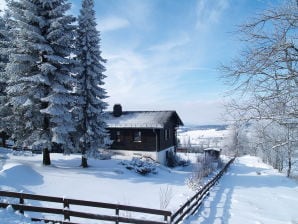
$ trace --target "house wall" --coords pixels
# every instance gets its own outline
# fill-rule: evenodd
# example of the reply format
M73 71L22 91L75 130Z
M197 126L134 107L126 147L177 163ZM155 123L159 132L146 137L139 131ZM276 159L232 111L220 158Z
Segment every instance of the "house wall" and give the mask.
M174 151L175 149L175 147L170 147L168 148L157 152L155 151L137 151L127 150L113 149L113 152L123 155L134 157L132 156L140 156L149 157L161 164L166 165L167 165L166 152L169 151Z
M113 142L110 148L113 149L125 150L134 151L147 151L152 152L161 151L167 149L171 147L176 146L176 135L175 129L172 125L168 125L165 129L138 129L130 128L132 129L126 128L110 128L109 130L111 139ZM134 142L134 134L139 131L141 132L141 142ZM117 132L120 132L120 134L117 138Z
M160 139L160 143L159 147L161 150L166 149L170 147L178 145L177 144L176 133L174 125L170 122L168 122L165 126L165 128L164 129L160 129L160 133L159 135ZM167 137L166 139L166 135L168 135ZM168 132L168 134L165 133Z
M111 149L116 149L134 151L155 151L157 150L156 145L156 135L153 129L129 129L111 128L113 129L109 129L111 138L112 141L113 139L113 144L111 145ZM134 133L140 131L141 133L141 142L135 142L134 139ZM120 140L118 143L117 138L117 131L121 132L120 133Z
M148 129L126 128L108 128L110 135L111 139L113 142L110 149L116 152L119 152L126 155L139 155L148 156L163 164L166 164L166 151L175 151L177 144L177 136L176 132L177 118L173 116L166 122L163 129L154 129L146 128ZM141 141L138 142L134 141L134 133L139 131L141 132Z

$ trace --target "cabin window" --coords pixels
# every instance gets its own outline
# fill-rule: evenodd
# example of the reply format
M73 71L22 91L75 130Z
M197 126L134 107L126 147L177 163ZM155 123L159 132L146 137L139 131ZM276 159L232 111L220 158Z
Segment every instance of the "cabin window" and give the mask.
M170 137L170 129L165 129L165 135L164 135L166 142Z
M141 131L135 131L134 134L134 142L141 142L142 140L141 135Z
M120 139L121 135L120 131L117 131L116 134L116 142L120 142L121 141L121 137Z

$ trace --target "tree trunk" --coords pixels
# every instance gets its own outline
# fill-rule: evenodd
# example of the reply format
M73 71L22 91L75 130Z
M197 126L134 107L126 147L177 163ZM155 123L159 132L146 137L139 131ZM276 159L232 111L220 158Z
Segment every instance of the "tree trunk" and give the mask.
M49 148L45 148L44 150L43 148L43 165L51 165L50 154L49 150L47 149Z
M0 136L2 140L2 147L6 148L6 144L7 134L5 132L1 132L0 135Z
M83 154L82 157L81 165L83 168L87 168L88 167L87 158L85 154Z
M287 177L290 177L291 173L292 164L291 157L292 156L289 156L288 161L288 166L287 173Z

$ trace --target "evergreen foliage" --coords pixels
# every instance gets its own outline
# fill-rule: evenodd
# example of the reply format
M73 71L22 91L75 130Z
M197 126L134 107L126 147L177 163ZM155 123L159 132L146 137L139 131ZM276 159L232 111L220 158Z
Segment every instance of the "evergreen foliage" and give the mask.
M78 53L77 57L81 66L81 71L78 76L78 81L77 92L80 96L78 105L82 109L78 110L81 115L79 119L79 128L80 144L82 152L82 166L87 167L87 157L96 155L99 148L104 148L106 145L108 135L106 129L106 124L104 120L104 110L107 106L107 103L103 101L107 97L106 92L102 87L104 83L103 80L106 76L102 73L106 70L104 66L105 60L101 57L100 44L100 33L96 30L96 26L94 6L94 0L83 0L82 7L78 20L79 25L78 30L78 34L76 46L77 46Z
M7 24L7 21L9 17L8 13L6 13L2 16L0 16L0 131L1 135L0 136L2 139L4 144L2 145L5 145L5 138L7 137L7 133L9 130L9 122L7 122L6 118L9 113L10 115L10 108L6 105L7 101L7 95L5 90L7 85L7 80L8 78L5 71L6 66L8 62L8 48L10 40L9 39L9 28Z
M75 99L72 90L74 79L71 73L74 72L75 62L70 56L74 47L75 26L71 24L76 20L72 15L65 15L66 11L70 9L70 4L63 0L27 0L21 1L13 0L7 3L13 18L11 19L13 39L11 46L8 65L5 71L9 77L7 91L10 105L12 105L13 113L9 119L13 124L13 139L16 140L16 145L27 146L43 149L44 155L44 159L43 163L46 165L50 164L49 150L55 142L65 149L71 149L70 133L75 131L74 125L71 114L71 107Z
M41 51L50 51L46 41L42 33L42 29L45 25L45 20L39 15L40 7L36 1L27 0L21 1L12 0L7 3L12 16L10 21L11 27L11 35L13 36L10 47L9 62L6 68L6 72L9 77L7 91L9 103L14 112L8 117L12 125L12 137L15 141L16 146L20 146L25 147L30 146L35 147L50 148L50 134L49 129L45 128L46 116L40 113L43 106L41 99L47 95L50 84L46 73L45 75L40 68L43 66L42 55Z
M41 99L44 107L41 112L49 117L49 122L51 133L51 141L56 143L62 147L66 153L70 153L73 148L70 137L71 133L75 131L75 126L71 112L75 99L73 92L73 84L75 81L74 77L75 61L70 56L74 51L75 26L73 24L75 21L75 17L65 14L70 9L71 5L64 0L39 0L42 8L40 14L45 20L45 25L42 30L44 36L47 42L47 48L43 49L42 60L41 71L48 76L49 84L50 84L47 95Z

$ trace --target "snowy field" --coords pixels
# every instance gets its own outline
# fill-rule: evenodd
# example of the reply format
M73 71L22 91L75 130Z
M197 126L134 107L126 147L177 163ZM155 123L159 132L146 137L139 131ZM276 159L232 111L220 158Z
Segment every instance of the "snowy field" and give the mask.
M298 187L297 182L287 178L283 175L274 170L269 166L263 163L258 157L244 156L246 157L237 158L235 163L231 167L226 175L224 175L219 184L211 191L210 195L204 203L202 207L196 215L186 220L184 224L225 224L223 223L236 224L242 223L249 224L298 224Z
M218 130L214 128L210 128L212 129L196 130L191 130L180 132L178 132L178 138L180 143L182 147L188 147L189 145L193 147L197 146L198 147L204 148L215 147L222 147L224 143L224 139L229 135L230 131L229 129L222 130Z
M96 201L125 204L160 209L160 190L169 186L174 196L166 210L174 211L194 193L185 184L185 178L191 174L192 167L169 169L163 166L157 166L158 173L147 176L143 176L128 170L120 163L124 158L119 156L110 160L89 160L90 168L86 169L79 168L80 156L76 155L66 156L59 154L52 154L52 165L48 167L41 166L41 155L20 155L12 154L10 150L0 149L0 190L21 191L29 193ZM208 223L227 223L236 224L240 223L257 224L298 224L298 185L295 181L288 179L255 157L246 156L238 158L217 186L213 189L197 215L184 220L185 224ZM0 210L0 223L11 224L31 224L30 219L24 217L8 208ZM142 213L139 218L147 219ZM94 221L84 223L95 223ZM132 214L122 214L128 216Z
M191 166L172 169L159 165L157 168L157 174L150 174L147 176L143 176L127 169L119 163L125 158L118 156L110 160L89 160L90 167L86 169L79 167L81 159L79 155L64 156L60 154L51 154L52 165L47 167L41 165L42 155L13 155L10 151L2 149L0 153L1 157L0 164L0 189L10 191L22 191L26 193L30 193L61 197L121 204L159 209L160 207L160 191L167 188L171 189L173 197L169 205L166 209L174 211L194 193L184 184L186 177L190 176L192 170ZM89 222L94 224L94 221Z

